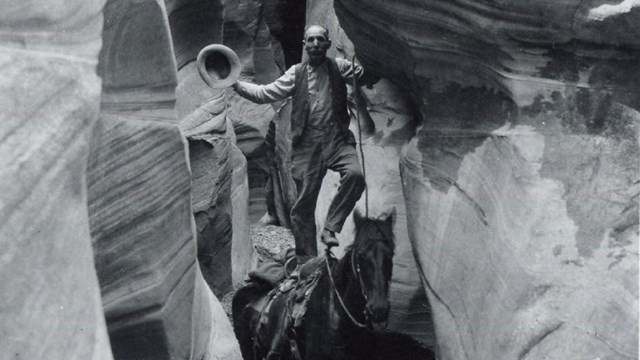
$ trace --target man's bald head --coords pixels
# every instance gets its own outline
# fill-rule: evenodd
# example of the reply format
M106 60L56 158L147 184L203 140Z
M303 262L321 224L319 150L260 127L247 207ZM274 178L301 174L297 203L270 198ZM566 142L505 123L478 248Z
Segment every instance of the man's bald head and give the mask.
M324 62L326 58L326 53L332 44L329 38L328 30L321 26L317 25L311 25L306 29L304 41L303 41L305 50L309 56L309 65L316 66Z
M329 40L329 31L325 28L319 25L310 25L305 31L304 35L305 39L306 40L309 35L320 35L324 36L326 40Z

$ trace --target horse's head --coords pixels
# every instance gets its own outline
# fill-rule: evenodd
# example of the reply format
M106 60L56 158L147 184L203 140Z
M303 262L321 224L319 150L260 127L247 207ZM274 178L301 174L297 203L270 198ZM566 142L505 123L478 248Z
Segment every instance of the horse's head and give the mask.
M394 251L394 242L392 228L392 214L382 220L365 219L356 212L354 216L356 232L352 250L352 265L359 279L361 290L366 302L365 309L368 325L375 330L386 327L390 307L388 298L389 288L389 283L392 273L392 259Z

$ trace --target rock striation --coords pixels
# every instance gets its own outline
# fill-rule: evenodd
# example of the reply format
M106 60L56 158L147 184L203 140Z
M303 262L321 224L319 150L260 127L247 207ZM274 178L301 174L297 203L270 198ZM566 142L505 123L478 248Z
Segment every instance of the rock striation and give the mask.
M88 170L88 203L96 266L112 349L115 358L192 359L239 359L240 355L228 321L220 305L205 282L196 261L195 227L192 213L191 178L186 143L176 117L176 62L164 3L153 0L133 2L121 0L108 0L104 8L105 24L98 72L103 80L100 118L93 137Z
M270 214L283 226L289 226L289 211L296 197L295 186L290 174L290 151L291 145L287 135L289 131L290 108L284 101L271 104L256 104L241 97L232 91L228 91L228 118L232 122L237 138L237 145L249 161L249 184L254 198L262 197L266 181L270 181L270 189L264 196L269 198ZM244 0L225 4L224 44L235 50L241 60L243 80L262 84L269 83L281 76L290 64L285 64L285 55L292 61L290 49L284 49L274 34L280 34L279 38L289 38L281 33L286 29L290 29L293 25L283 23L289 10L288 1L280 0L263 1Z
M1 358L24 359L112 359L100 297L100 289L94 267L89 226L85 172L92 129L98 116L100 101L100 80L95 73L100 48L103 0L42 3L2 1L0 16L0 167L0 344Z
M576 359L636 359L638 354L638 208L640 95L640 39L636 25L640 10L634 2L606 3L602 1L529 2L457 1L384 2L376 0L353 2L335 0L336 11L362 62L410 93L421 120L416 134L402 152L401 169L409 235L433 311L440 359L551 358Z
M218 1L173 0L166 3L177 67L176 108L180 126L189 143L189 156L193 185L192 200L198 238L198 259L204 278L217 296L222 296L236 285L240 284L256 262L256 256L251 241L247 222L248 214L248 202L247 167L246 160L236 145L237 139L228 114L229 100L224 90L212 89L201 79L196 66L196 58L201 49L210 44L222 43L224 18L223 13L226 5Z

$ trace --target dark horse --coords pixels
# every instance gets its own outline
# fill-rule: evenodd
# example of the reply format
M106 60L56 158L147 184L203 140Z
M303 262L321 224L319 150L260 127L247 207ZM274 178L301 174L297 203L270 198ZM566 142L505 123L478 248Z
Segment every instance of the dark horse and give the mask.
M280 296L259 284L250 284L238 290L233 300L232 307L235 331L245 360L278 359L302 359L309 360L332 359L375 359L374 332L385 328L389 312L388 289L391 276L394 245L391 216L384 220L363 219L355 214L356 229L355 240L340 260L319 258L315 259L317 285L308 296L306 311L300 322L294 325L290 315L290 303L285 295ZM265 306L265 297L274 299L269 305ZM263 315L268 307L268 316ZM260 325L262 331L257 330Z

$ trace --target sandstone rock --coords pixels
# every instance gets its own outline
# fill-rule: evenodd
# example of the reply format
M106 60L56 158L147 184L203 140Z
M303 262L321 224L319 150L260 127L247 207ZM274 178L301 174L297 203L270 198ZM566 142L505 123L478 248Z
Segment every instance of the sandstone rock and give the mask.
M200 273L196 273L196 282L194 303L193 307L194 323L193 334L194 340L193 351L191 359L214 360L222 360L233 359L242 360L237 341L231 325L223 308L218 300L208 288ZM196 322L196 317L211 321L200 321Z
M225 9L224 44L235 51L241 60L242 68L242 73L241 77L247 81L254 81L258 83L268 83L279 77L283 70L277 67L271 45L271 39L267 25L262 13L262 2L253 0L244 0L228 3ZM228 117L234 126L235 132L238 137L238 145L244 154L248 155L255 151L264 141L269 124L274 115L274 108L267 104L255 104L242 98L231 90L229 100L229 110Z
M190 163L193 174L194 189L200 189L209 201L204 202L202 207L195 205L199 199L194 191L194 213L198 238L198 259L205 279L213 291L220 297L231 288L231 252L232 230L231 183L231 177L232 171L228 157L230 153L230 144L228 138L218 138L216 139L195 139L189 140Z
M299 62L303 49L301 39L304 37L306 1L288 0L269 0L265 2L265 18L271 34L275 41L272 41L272 46L281 48L284 62L285 68Z
M173 47L175 51L175 59L178 69L178 84L176 88L176 102L177 118L181 121L207 103L221 95L223 91L210 88L201 78L197 70L195 61L199 52L207 45L221 43L222 39L223 13L224 9L221 1L169 0L165 0L170 25Z
M216 295L222 296L235 284L240 284L255 262L255 253L248 232L248 194L246 162L236 146L237 138L227 118L229 101L224 90L218 90L208 87L198 74L195 61L199 51L208 44L222 42L223 6L222 2L208 2L180 0L166 2L178 67L178 85L176 90L178 119L182 130L189 140L189 155L194 187L192 198L198 236L198 257L204 277Z
M255 104L238 96L235 92L230 92L228 117L232 122L238 138L237 144L241 151L249 158L251 163L249 167L254 172L249 174L249 185L263 187L266 177L270 176L274 184L273 188L275 193L266 195L273 198L275 213L271 214L283 226L289 226L289 210L295 197L295 191L288 164L290 160L290 142L287 146L285 135L288 127L289 113L280 101L270 105L264 104ZM286 10L282 1L274 1L265 2L241 1L227 4L225 11L224 44L236 50L241 60L244 80L261 84L268 83L278 78L286 69L282 51L278 42L274 40L270 26L274 25L274 31L280 31L284 27L280 18ZM275 158L266 158L273 155L270 149L265 149L265 140L271 122L276 122L275 141Z
M133 3L119 0L110 0L105 8L104 46L100 61L99 71L103 81L102 113L92 145L89 167L89 210L97 271L102 291L104 309L114 355L119 358L184 359L240 358L237 345L229 335L229 324L217 301L204 282L196 262L196 245L191 204L191 179L185 140L177 123L175 108L176 69L164 4L152 0Z
M167 14L170 26L177 66L179 70L188 64L195 60L200 50L208 45L222 42L223 21L224 1L218 0L203 1L193 0L165 0Z
M232 223L231 258L231 275L233 288L237 288L243 285L248 273L257 265L257 254L253 246L253 242L250 236L249 217L249 190L247 174L247 160L237 147L231 148L232 187L230 196L232 209Z
M637 358L638 350L638 226L637 215L638 147L640 41L633 23L640 12L627 1L614 6L601 1L552 3L544 2L458 2L432 1L387 3L375 0L352 2L336 0L336 10L363 63L388 77L409 93L420 111L421 123L417 134L403 151L401 167L411 241L432 307L441 359L550 358L575 359L610 359Z
M5 2L0 13L0 122L0 255L0 357L15 359L112 359L94 266L86 207L87 198L85 172L90 135L99 111L100 81L95 72L99 49L103 1L75 1L50 3L45 6L37 2Z
M93 144L89 172L89 209L97 270L102 290L104 308L114 355L119 358L188 358L191 351L191 321L195 274L197 270L195 259L195 246L191 231L190 182L183 141L176 125L159 123L130 116L103 113ZM158 161L158 166L144 166Z
M231 289L232 284L240 284L256 262L256 255L248 233L248 193L246 160L235 145L235 138L232 125L226 118L226 98L223 93L181 121L181 126L189 141L189 153L193 185L192 201L198 235L198 256L205 279L217 295L221 296Z

